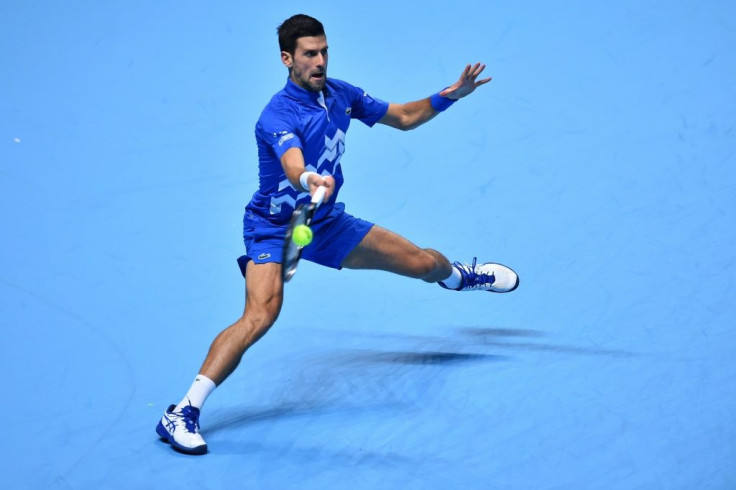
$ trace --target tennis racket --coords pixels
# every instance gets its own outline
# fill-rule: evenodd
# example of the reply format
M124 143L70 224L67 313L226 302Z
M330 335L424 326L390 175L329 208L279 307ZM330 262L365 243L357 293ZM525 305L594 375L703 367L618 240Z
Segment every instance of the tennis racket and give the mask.
M297 225L309 225L317 208L323 201L327 188L323 186L319 186L312 197L311 202L306 204L300 205L293 213L286 234L283 245L282 272L282 279L285 284L292 278L296 271L299 260L300 260L303 247L293 242L292 237L293 231Z

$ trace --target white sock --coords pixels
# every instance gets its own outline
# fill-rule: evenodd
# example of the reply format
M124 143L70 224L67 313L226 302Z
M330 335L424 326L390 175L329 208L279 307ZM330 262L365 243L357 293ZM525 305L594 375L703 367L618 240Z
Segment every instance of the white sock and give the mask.
M453 266L451 275L446 279L440 282L448 288L453 289L457 289L461 286L462 282L462 276L460 272L457 268Z
M198 374L192 385L187 393L180 403L176 406L175 410L179 410L185 406L188 405L201 409L208 396L209 396L216 387L216 385L212 380L201 374Z

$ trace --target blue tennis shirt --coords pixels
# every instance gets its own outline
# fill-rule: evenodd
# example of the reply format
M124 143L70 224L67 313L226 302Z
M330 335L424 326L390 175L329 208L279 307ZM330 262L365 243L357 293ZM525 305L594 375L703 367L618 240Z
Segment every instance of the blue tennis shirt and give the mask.
M303 152L306 169L324 176L329 175L334 176L336 187L331 199L318 208L314 219L319 220L335 208L344 209L344 205L335 201L344 181L340 161L345 149L345 135L352 119L357 119L371 127L388 111L388 103L372 97L361 89L343 81L328 78L324 89L319 93L309 91L288 80L286 86L273 97L262 112L255 129L259 163L259 187L246 207L246 218L265 220L274 225L287 225L295 207L310 200L309 194L296 189L288 181L280 161L281 156L292 147L300 148Z

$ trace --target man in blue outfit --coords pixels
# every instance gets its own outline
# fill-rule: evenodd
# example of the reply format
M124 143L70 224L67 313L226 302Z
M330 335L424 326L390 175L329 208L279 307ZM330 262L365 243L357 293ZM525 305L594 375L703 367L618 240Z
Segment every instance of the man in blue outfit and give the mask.
M324 203L318 208L311 226L314 232L314 240L303 252L303 259L337 269L379 269L432 283L458 291L478 290L503 293L515 290L520 280L515 272L501 264L452 263L437 250L418 247L399 235L346 213L343 204L334 202L344 181L340 161L345 148L345 135L352 119L357 119L369 126L379 123L403 130L413 129L431 119L491 79L476 80L486 65L467 65L456 83L428 98L403 104L386 103L347 83L327 77L328 45L322 24L311 16L297 15L286 20L278 29L282 63L288 68L289 76L285 87L273 97L260 116L255 130L258 147L260 186L245 209L244 238L247 254L239 260L246 282L246 303L242 317L216 337L192 386L180 403L167 409L157 427L157 434L179 451L191 454L204 454L208 447L199 432L200 409L211 392L235 370L246 350L265 334L278 317L282 305L284 287L281 274L282 245L291 214L298 204L306 202L319 186L327 187Z

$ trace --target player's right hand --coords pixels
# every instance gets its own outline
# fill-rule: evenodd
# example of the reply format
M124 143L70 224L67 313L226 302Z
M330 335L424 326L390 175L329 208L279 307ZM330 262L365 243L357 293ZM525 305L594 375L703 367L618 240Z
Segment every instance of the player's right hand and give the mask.
M335 189L335 178L329 175L323 176L312 173L307 180L309 187L309 193L313 196L318 186L322 186L326 187L324 202L329 201Z

